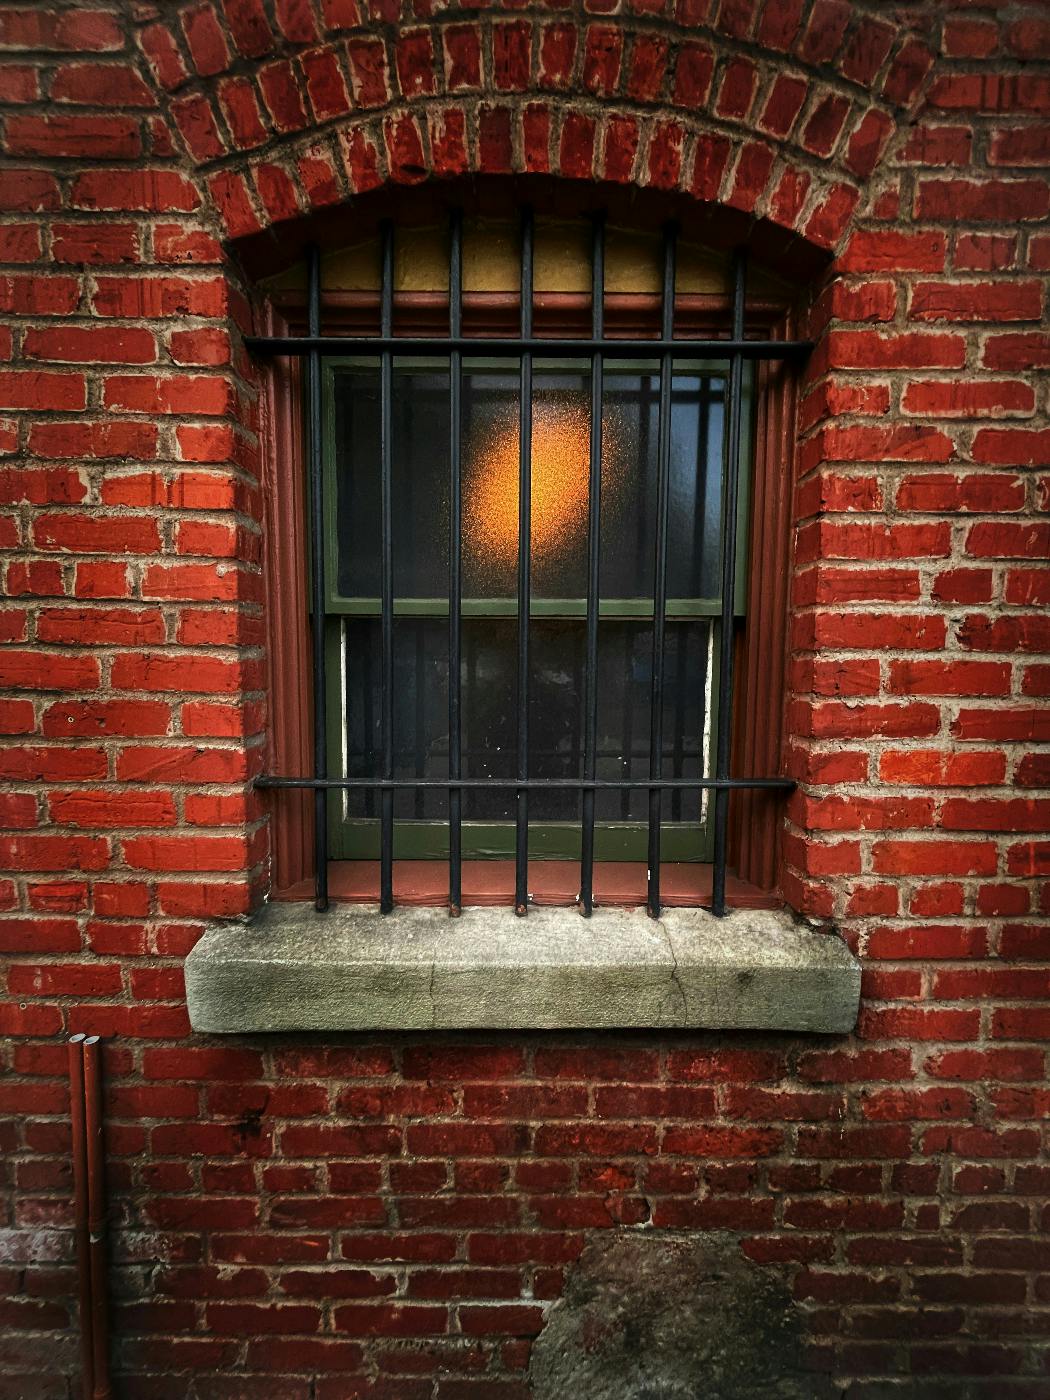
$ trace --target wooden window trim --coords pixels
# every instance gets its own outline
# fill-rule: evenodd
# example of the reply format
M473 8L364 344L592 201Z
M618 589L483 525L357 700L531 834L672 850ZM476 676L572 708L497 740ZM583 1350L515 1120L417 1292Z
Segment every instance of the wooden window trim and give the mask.
M736 648L732 771L741 774L775 774L780 771L787 655L786 643L795 408L795 377L786 362L757 361L756 366L756 414L750 524L747 618ZM308 775L312 765L311 665L306 569L307 548L301 360L279 356L266 366L262 405L264 537L270 714L266 767L275 774ZM783 799L772 792L738 790L730 807L730 866L736 870L734 903L772 903L779 884ZM313 874L312 796L307 792L286 789L271 795L272 896L297 898ZM322 312L325 333L347 335L377 333L378 292L325 292ZM482 337L517 333L519 300L514 293L467 293L464 298L464 332ZM534 324L539 335L590 334L590 297L571 293L538 293ZM731 307L727 296L686 293L675 298L676 330L685 337L715 337L725 334ZM395 332L424 335L447 333L447 297L442 292L416 292L395 296ZM611 338L651 333L660 307L657 294L608 294L605 302L606 332ZM305 334L305 295L286 291L268 297L261 314L263 335ZM796 334L792 315L783 303L754 299L748 306L747 335L788 340ZM360 881L335 879L333 891L358 889ZM552 877L553 903L562 903L559 880Z

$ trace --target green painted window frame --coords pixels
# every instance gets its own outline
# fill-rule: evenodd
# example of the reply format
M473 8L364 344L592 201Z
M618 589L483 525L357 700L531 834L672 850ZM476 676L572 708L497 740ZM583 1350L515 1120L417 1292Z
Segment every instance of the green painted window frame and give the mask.
M335 374L341 369L379 368L378 356L327 356L323 361L323 457L325 514L326 654L329 773L344 777L341 726L343 715L342 627L344 618L381 616L380 597L346 597L339 592L338 488L335 419ZM753 365L745 364L738 498L734 616L739 622L746 616L755 405ZM379 818L352 818L345 815L346 791L335 789L328 796L329 860L380 859ZM712 618L710 737L705 772L711 772L717 723L721 601L717 598L668 598L664 622ZM394 859L448 859L448 827L441 819L394 821ZM710 802L702 821L663 823L661 859L674 862L710 862L713 837ZM647 825L643 822L599 822L594 829L595 860L634 861L647 859ZM578 860L582 832L578 822L529 822L529 859ZM462 822L463 859L513 859L515 823ZM531 598L529 619L585 619L586 598ZM644 620L653 618L652 600L642 598L600 599L600 619ZM517 617L516 598L462 599L461 617ZM395 598L394 617L448 617L448 598ZM703 360L683 354L673 366L711 377L728 378L729 360ZM449 363L446 357L395 356L395 367L443 368ZM586 373L586 362L550 356L534 358L534 370L567 365ZM657 368L657 360L623 361L622 368ZM472 357L464 356L463 369L469 371ZM723 477L726 469L726 444L723 438ZM518 360L506 359L506 366L516 368ZM488 366L505 361L478 360Z

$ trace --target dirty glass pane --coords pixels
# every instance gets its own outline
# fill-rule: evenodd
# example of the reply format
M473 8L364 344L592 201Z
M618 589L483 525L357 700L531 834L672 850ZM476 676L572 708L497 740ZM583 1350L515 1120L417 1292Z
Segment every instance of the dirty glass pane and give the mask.
M447 597L448 555L449 403L447 361L435 367L406 367L395 361L393 381L392 470L394 590L397 597ZM345 597L375 597L379 596L381 525L380 371L378 365L359 367L333 369L334 461L338 592Z
M474 778L512 776L516 773L516 623L512 618L465 619L462 645L463 777ZM395 777L441 778L448 775L448 692L447 625L443 619L399 618L395 624L394 693ZM582 774L585 634L584 621L534 620L531 628L530 721L530 777L574 777ZM618 620L603 621L599 629L598 778L647 777L649 765L652 623ZM700 620L668 623L666 634L663 774L669 777L701 777L708 728L710 623ZM373 776L380 771L379 622L373 619L347 618L344 623L345 764L348 776ZM514 790L465 791L463 816L466 820L510 821L514 814ZM645 821L647 814L647 792L599 792L595 812L600 820ZM580 795L571 791L533 792L529 817L536 822L580 819ZM394 814L400 819L439 819L447 816L447 794L436 790L397 793ZM664 803L665 821L698 821L700 804L699 792L669 794ZM352 789L347 800L347 817L375 816L378 809L374 794Z
M536 598L581 598L586 592L590 410L590 371L585 366L539 362L534 371L531 531L532 591ZM467 362L463 380L463 587L465 598L514 598L517 572L520 378L517 361ZM395 361L392 431L394 588L396 597L447 599L448 543L449 415L447 365ZM604 377L601 542L601 592L608 599L652 597L656 531L659 377L657 365L632 366L609 362ZM673 380L668 548L668 596L715 599L718 595L724 381L682 363ZM338 367L333 372L335 516L338 590L343 597L375 597L378 593L380 534L379 367Z

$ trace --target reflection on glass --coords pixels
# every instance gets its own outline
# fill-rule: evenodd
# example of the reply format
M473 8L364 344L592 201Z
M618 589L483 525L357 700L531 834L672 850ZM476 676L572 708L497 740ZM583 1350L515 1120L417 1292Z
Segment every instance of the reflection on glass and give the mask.
M586 591L590 409L590 369L539 362L534 373L531 560L533 593L536 598L580 598ZM519 373L517 361L467 362L463 380L463 585L466 598L512 598L516 594L519 446ZM395 597L447 599L448 573L449 390L447 364L395 363L393 440L394 588ZM656 364L627 365L607 364L604 377L601 526L602 595L608 599L652 597L658 438L659 376ZM681 363L673 378L668 546L670 598L718 597L724 380ZM380 480L378 367L338 366L334 371L335 471L339 593L345 597L376 597L379 561Z
M442 778L448 776L448 688L447 627L442 619L404 618L395 625L394 690L395 778ZM464 622L462 659L463 777L512 777L516 772L516 622L512 619L470 619ZM582 621L538 620L531 628L530 774L538 778L580 777L583 770L585 627ZM599 629L597 778L606 780L649 776L652 623L617 620L603 623ZM707 621L668 623L666 636L663 775L680 778L702 776L710 626ZM345 759L348 777L368 777L380 771L379 622L371 619L345 620ZM645 821L648 807L646 790L598 791L595 813L600 820ZM514 790L467 790L464 795L464 817L469 820L513 820ZM529 814L534 821L579 820L579 792L554 790L532 793ZM403 791L394 797L397 818L438 819L447 816L447 794L437 790ZM665 818L671 821L698 821L699 793L675 791L665 800ZM349 792L346 816L373 817L378 811L375 794L359 788Z

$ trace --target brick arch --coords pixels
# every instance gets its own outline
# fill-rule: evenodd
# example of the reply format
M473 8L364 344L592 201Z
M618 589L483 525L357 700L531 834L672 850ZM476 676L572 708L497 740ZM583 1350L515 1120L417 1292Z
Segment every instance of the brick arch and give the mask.
M429 0L415 0L412 14L403 14L397 0L373 0L369 17L351 0L274 0L272 15L259 0L196 0L143 27L138 36L176 140L181 142L227 238L248 239L294 219L323 211L380 185L473 174L544 174L673 192L738 211L780 238L829 252L839 247L868 180L927 77L933 57L920 36L876 6L824 0L678 0L672 16L665 0L639 0L628 14L602 15L593 0L579 0L559 12L529 8L435 11Z

